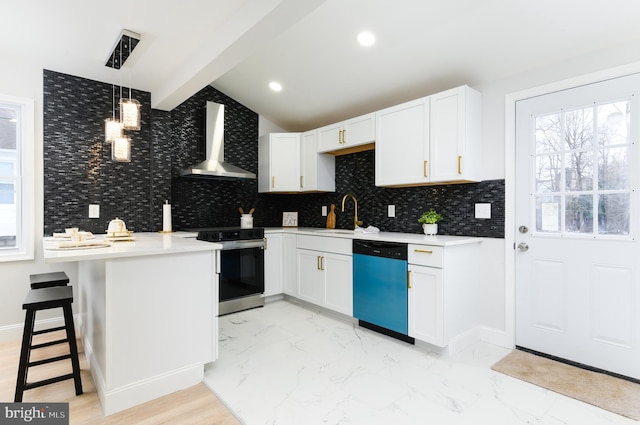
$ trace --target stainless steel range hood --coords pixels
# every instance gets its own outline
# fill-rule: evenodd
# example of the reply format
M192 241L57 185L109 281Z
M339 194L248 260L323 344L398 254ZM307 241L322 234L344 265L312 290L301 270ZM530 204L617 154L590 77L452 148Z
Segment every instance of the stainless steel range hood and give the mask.
M190 177L212 178L225 179L256 179L256 174L224 162L224 105L211 102L207 102L206 107L206 125L205 134L206 160L181 171L181 176Z

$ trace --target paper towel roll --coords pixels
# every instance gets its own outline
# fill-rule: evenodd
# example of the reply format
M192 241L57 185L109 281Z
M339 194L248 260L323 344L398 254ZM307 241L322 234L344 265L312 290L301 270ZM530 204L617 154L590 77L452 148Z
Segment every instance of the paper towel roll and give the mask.
M172 231L171 210L171 206L168 202L163 205L163 232L170 232Z

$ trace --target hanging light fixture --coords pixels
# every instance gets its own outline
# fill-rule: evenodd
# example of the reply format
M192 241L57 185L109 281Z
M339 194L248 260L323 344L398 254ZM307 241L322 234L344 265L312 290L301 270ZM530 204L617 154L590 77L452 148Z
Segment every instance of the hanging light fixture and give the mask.
M123 127L119 120L115 116L115 87L112 83L112 117L105 119L105 143L112 143L116 139L123 136Z
M111 157L112 161L123 162L131 162L131 138L127 136L122 136L115 139L112 144Z
M123 130L140 130L140 126L141 120L140 115L140 103L131 97L131 87L129 87L129 99L123 99L122 94L122 84L120 84L119 117L117 121L115 117L115 88L112 84L112 117L105 120L105 141L112 143L112 160L122 162L129 162L131 159L131 138L123 135ZM129 30L123 29L105 65L114 69L120 70L140 40L140 35Z

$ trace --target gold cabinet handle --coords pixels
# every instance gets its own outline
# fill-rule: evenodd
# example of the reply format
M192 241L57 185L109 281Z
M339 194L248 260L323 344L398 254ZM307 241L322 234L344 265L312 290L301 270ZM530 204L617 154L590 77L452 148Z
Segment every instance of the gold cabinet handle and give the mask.
M324 262L324 258L322 255L321 260L321 270L324 271L325 269Z
M320 262L320 258L322 257L318 256L317 257L317 270L321 270Z
M407 286L410 290L412 288L411 283L411 270L408 270L407 275Z
M275 176L272 176L272 188L276 187L275 186Z
M343 144L346 144L347 143L346 138L346 130L342 130L343 134L342 141Z
M426 250L418 249L414 249L415 254L416 253L420 253L431 254L434 252L431 250Z
M429 161L425 160L423 162L423 173L425 178L428 177L427 168L427 164L428 162Z
M458 174L462 174L461 168L461 164L462 156L458 156Z
M300 176L300 188L301 188L305 187L303 185L303 176Z
M267 250L268 243L268 239L266 237L262 238L264 239L264 250Z

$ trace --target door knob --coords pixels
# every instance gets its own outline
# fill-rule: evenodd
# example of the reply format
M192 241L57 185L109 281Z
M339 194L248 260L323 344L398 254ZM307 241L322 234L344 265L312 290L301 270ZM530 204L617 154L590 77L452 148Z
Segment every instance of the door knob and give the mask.
M528 227L523 225L518 228L519 232L523 234L528 232Z
M529 248L527 243L521 242L522 243L518 244L518 249L523 252L527 251Z

